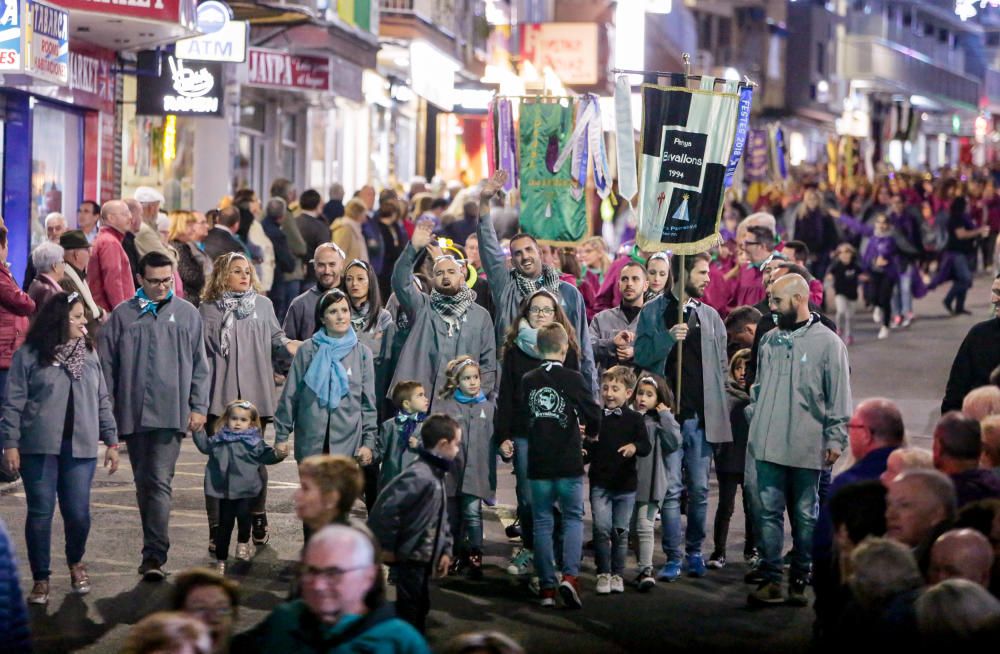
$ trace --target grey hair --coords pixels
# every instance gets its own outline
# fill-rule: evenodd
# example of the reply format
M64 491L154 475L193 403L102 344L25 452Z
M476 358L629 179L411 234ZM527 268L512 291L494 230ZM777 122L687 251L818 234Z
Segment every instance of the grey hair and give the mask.
M330 185L329 190L329 195L331 200L343 200L345 194L345 190L342 184L338 182L335 182Z
M375 564L375 550L371 538L358 529L350 526L333 524L324 527L318 531L310 538L306 547L306 555L315 548L324 546L330 547L346 543L351 543L353 553L351 565L358 566Z
M957 638L967 638L974 635L985 626L1000 618L1000 601L979 585L964 579L948 579L928 588L917 600L915 604L918 628L922 636Z
M915 480L930 492L945 510L947 519L954 520L957 513L957 496L953 481L947 476L935 469L917 468L912 468L903 471L895 478L894 483L910 480Z
M64 249L56 243L46 241L37 246L31 255L32 261L36 270L41 273L45 273L51 271L58 263L63 261L64 253Z
M287 208L287 203L282 197L274 196L267 201L264 209L265 217L276 219L285 215Z
M849 586L856 599L867 608L879 607L896 594L922 587L924 582L913 554L907 546L886 538L868 537L854 550L850 557L852 572L848 581Z
M49 212L45 217L44 224L47 229L53 221L60 220L65 224L66 220L63 214L59 212Z

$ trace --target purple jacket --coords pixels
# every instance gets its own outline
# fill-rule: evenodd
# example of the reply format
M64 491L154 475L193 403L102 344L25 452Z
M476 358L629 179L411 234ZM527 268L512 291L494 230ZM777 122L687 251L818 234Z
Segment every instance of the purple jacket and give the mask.
M899 256L894 237L890 234L882 236L873 235L869 240L862 259L862 267L867 272L880 272L884 273L894 280L899 280L900 268L898 260ZM877 269L875 262L879 256L889 261L881 270Z

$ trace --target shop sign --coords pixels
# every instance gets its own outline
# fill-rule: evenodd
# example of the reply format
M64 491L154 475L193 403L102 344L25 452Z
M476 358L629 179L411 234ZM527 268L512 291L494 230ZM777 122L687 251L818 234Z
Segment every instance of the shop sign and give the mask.
M177 57L188 60L230 62L243 63L246 59L248 28L248 21L232 21L231 9L224 3L214 0L209 0L199 5L197 11L197 28L204 35L176 41L175 52Z
M3 0L4 8L3 13L0 17L0 71L21 71L22 39L23 35L22 22L22 3L18 0Z
M162 55L161 73L160 77L144 76L137 76L137 115L164 115L169 114L203 116L222 116L224 91L222 80L222 65L218 63L185 61L172 55Z
M72 41L69 56L69 86L77 103L85 106L100 107L102 111L114 113L115 103L115 76L112 71L115 64L115 52L87 44Z
M598 44L598 25L594 23L538 23L523 25L522 30L522 40L521 55L524 60L531 61L540 73L546 67L550 67L564 85L592 85L599 82Z
M245 79L247 84L256 86L321 91L329 91L331 87L330 76L330 62L328 58L322 57L292 55L286 52L250 47L248 51Z
M194 27L196 0L59 0L59 5L70 10L83 11L179 24L185 27Z
M26 4L31 8L30 63L26 70L35 77L62 85L68 84L69 78L69 43L68 32L69 12L38 0L29 0Z
M429 102L446 111L451 111L454 105L454 77L460 67L458 62L426 42L417 40L410 44L410 73L412 90Z

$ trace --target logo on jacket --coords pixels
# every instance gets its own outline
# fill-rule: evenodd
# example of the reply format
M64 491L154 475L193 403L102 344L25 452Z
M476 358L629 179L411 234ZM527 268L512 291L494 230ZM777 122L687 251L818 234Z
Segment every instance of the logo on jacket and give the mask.
M550 387L544 387L532 391L529 396L529 410L533 419L547 418L557 420L561 427L566 427L568 421L568 417L565 412L565 402L561 395L554 389Z

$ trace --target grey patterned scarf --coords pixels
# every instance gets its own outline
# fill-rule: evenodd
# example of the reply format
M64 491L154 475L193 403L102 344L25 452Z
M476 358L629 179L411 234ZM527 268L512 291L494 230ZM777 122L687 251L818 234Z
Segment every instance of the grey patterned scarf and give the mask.
M429 297L432 309L441 316L449 326L448 336L452 336L457 330L459 324L463 321L465 316L475 299L475 294L463 283L456 294L452 296L443 294L434 289Z
M67 370L71 376L73 380L81 380L86 354L88 350L83 338L76 338L56 346L54 354L54 361Z
M560 282L559 272L551 266L547 265L543 265L541 277L533 280L528 278L516 270L511 270L510 274L517 288L521 300L525 299L538 290L544 288L558 298Z
M216 303L219 309L224 312L220 341L221 350L223 355L228 357L230 352L233 328L236 320L245 318L251 314L255 308L256 298L256 292L252 289L242 293L236 293L229 291L224 292L222 297Z

